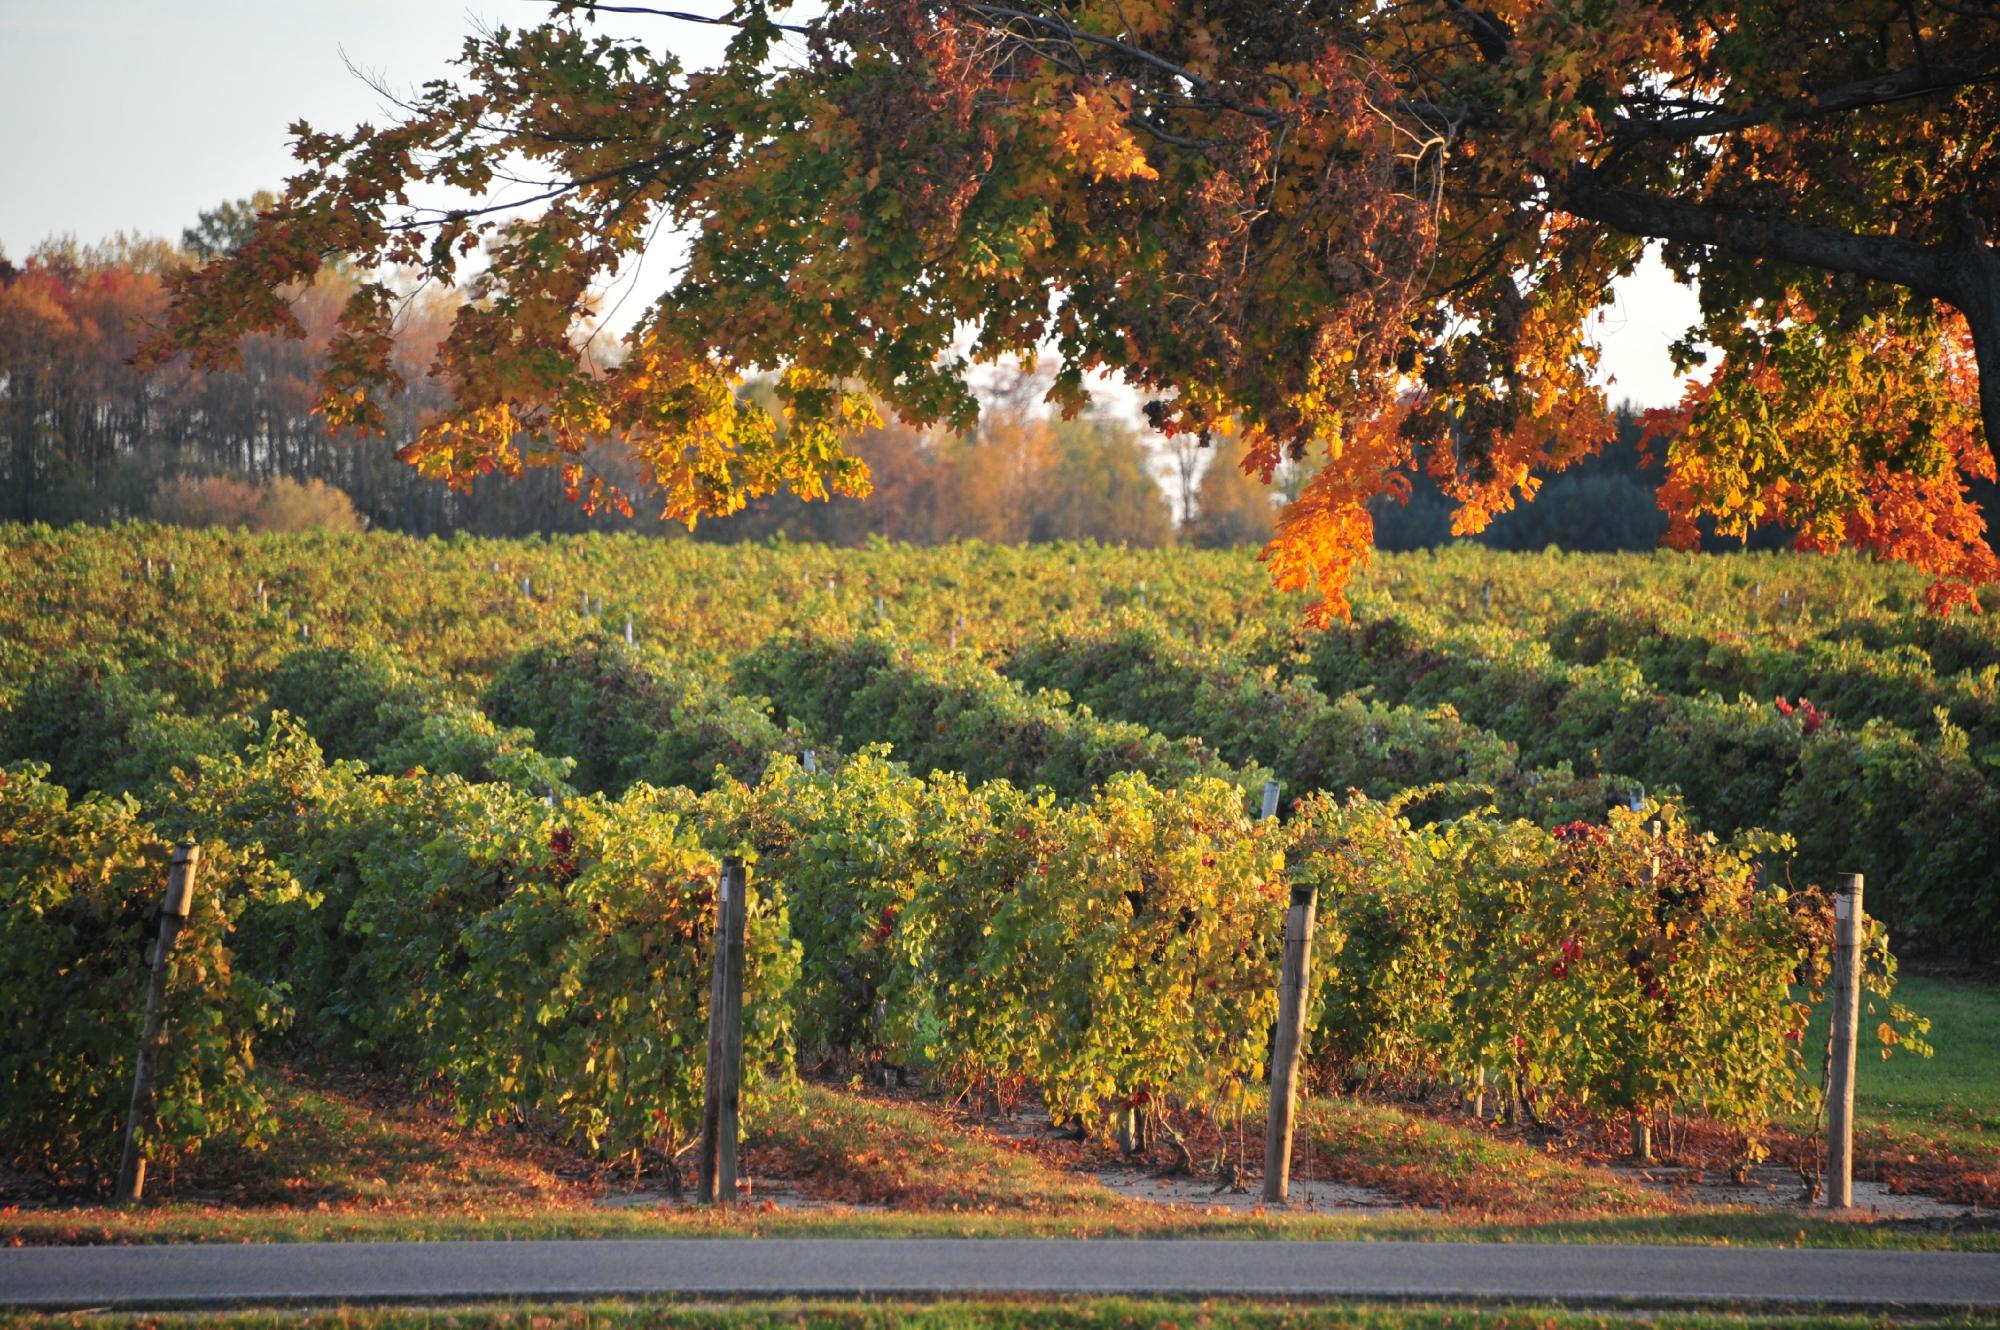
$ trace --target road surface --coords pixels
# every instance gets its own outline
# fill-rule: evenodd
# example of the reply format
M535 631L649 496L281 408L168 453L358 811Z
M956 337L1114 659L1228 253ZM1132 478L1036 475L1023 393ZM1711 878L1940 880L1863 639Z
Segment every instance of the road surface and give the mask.
M0 1249L0 1305L43 1308L182 1307L309 1302L449 1301L630 1295L927 1297L945 1294L1178 1295L1782 1303L1853 1307L2000 1308L2000 1254L1796 1249L1440 1243L1177 1240L672 1239L638 1240L69 1247Z

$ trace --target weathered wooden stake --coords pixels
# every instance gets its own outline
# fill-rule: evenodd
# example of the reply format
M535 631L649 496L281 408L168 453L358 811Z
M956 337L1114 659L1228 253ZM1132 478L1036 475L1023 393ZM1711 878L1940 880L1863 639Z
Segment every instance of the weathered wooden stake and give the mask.
M1283 1203L1288 1197L1298 1071L1304 1046L1312 941L1316 910L1316 888L1294 884L1287 918L1280 988L1280 1010L1272 1059L1266 1136L1263 1199L1269 1203Z
M1274 780L1266 780L1263 790L1261 818L1267 820L1274 817L1278 809L1279 797L1279 783Z
M1650 1121L1644 1109L1634 1109L1630 1123L1630 1157L1635 1163L1648 1164L1654 1162Z
M147 1163L140 1150L140 1133L152 1124L154 1108L154 1049L161 1040L169 953L190 912L200 848L190 840L176 846L171 859L166 890L161 908L157 941L151 958L146 1020L136 1056L133 1088L115 1196L120 1204L136 1204L142 1197Z
M1650 1164L1654 1162L1650 1116L1644 1105L1633 1109L1630 1122L1630 1159L1639 1164ZM1656 886L1660 869L1660 857L1656 846L1649 854L1646 872L1649 886ZM1662 824L1657 819L1648 822L1648 834L1656 844L1661 836ZM1635 812L1640 805L1635 802Z
M1129 1104L1119 1116L1118 1141L1121 1152L1129 1156L1146 1153L1149 1147L1146 1118L1143 1110L1137 1104Z
M742 990L744 942L747 913L747 871L741 858L729 857L723 860L717 909L717 925L711 989L710 1024L700 1160L699 1196L708 1203L729 1203L736 1195L740 1075L742 1052Z
M627 612L624 628L624 641L629 646L634 644L634 630L632 616Z
M1839 1210L1852 1207L1852 1141L1863 905L1863 876L1848 873L1835 879L1835 935L1828 1105L1828 1152L1825 1185L1826 1204Z
M815 750L809 749L802 754L802 766L805 773L809 775L817 774L818 768Z

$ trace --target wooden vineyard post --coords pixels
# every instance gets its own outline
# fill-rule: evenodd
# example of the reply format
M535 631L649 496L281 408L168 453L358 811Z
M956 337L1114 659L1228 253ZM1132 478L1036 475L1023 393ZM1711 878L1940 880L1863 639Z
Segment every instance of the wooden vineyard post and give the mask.
M1272 1059L1267 1122L1263 1200L1282 1204L1288 1197L1298 1074L1304 1043L1312 941L1316 910L1316 889L1308 885L1293 885L1287 918L1280 988L1280 1010Z
M1835 935L1828 1100L1828 1155L1825 1184L1827 1204L1836 1210L1852 1207L1852 1137L1859 1001L1863 897L1863 876L1849 873L1835 880Z
M190 840L176 846L171 856L166 892L161 907L157 940L151 959L146 1018L135 1061L134 1081L115 1196L119 1204L135 1204L142 1198L147 1164L140 1148L140 1133L152 1124L154 1105L154 1049L161 1040L170 949L189 915L199 860L199 847Z
M1119 1116L1118 1142L1121 1152L1129 1156L1145 1154L1149 1148L1147 1123L1144 1111L1138 1104L1129 1102Z
M1274 1039L1267 1110L1263 1199L1269 1203L1282 1203L1288 1198L1290 1162L1293 1147L1298 1071L1302 1056L1307 1015L1312 940L1316 910L1316 888L1294 884L1286 920L1279 997L1280 1010ZM1279 802L1279 784L1273 779L1263 786L1262 820L1275 818Z
M1630 1122L1630 1158L1635 1164L1650 1164L1654 1162L1652 1147L1651 1125L1644 1109L1633 1109Z
M747 915L747 872L742 859L731 856L723 860L717 906L717 924L711 987L710 1023L700 1157L699 1198L712 1204L732 1201L736 1193L739 1104L742 1051L742 994L744 941Z
M1630 1158L1635 1164L1650 1165L1654 1160L1650 1115L1646 1106L1640 1105L1633 1108L1630 1124ZM1660 857L1657 843L1649 856L1647 871L1648 885L1656 887L1660 869ZM1658 842L1661 834L1661 823L1655 820L1648 823L1648 832L1654 842Z

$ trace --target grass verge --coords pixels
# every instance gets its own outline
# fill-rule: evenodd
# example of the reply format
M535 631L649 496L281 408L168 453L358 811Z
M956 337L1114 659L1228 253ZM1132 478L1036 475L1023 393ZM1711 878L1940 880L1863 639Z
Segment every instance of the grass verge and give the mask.
M1857 1172L1900 1189L1934 1195L1953 1202L2000 1207L2000 1054L2000 987L1906 974L1899 977L1897 998L1932 1021L1933 1058L1921 1059L1898 1050L1885 1059L1875 1026L1864 1006L1856 1073ZM1812 1049L1825 1048L1824 1010L1809 1036Z
M155 1180L156 1201L134 1211L13 1191L0 1199L0 1244L121 1243L684 1236L1199 1237L1784 1245L2000 1250L2000 1224L1836 1220L1779 1209L1697 1207L1645 1189L1593 1163L1456 1119L1363 1100L1315 1100L1301 1114L1314 1174L1371 1187L1425 1211L1247 1212L1135 1202L1096 1184L1093 1170L1122 1161L1102 1146L1005 1136L955 1118L936 1104L804 1086L799 1103L748 1141L744 1160L752 1180L787 1179L785 1206L754 1189L748 1204L710 1210L673 1205L580 1156L519 1133L460 1131L438 1107L412 1101L399 1085L335 1070L269 1072L285 1131L262 1153L211 1149L180 1175ZM1914 977L1906 981L1909 1002L1933 1017L1937 1059L1881 1058L1865 1043L1858 1088L1860 1172L1948 1198L1991 1205L2000 1182L2000 989Z

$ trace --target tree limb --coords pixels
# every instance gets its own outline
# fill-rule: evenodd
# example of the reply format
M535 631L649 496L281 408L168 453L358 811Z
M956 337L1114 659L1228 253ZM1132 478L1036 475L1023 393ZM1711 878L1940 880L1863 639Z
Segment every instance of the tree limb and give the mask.
M1599 222L1632 235L1714 247L1745 255L1884 281L1953 303L1955 265L1951 250L1891 236L1856 233L1789 218L1679 200L1608 185L1583 172L1554 194L1555 206L1582 219Z
M1959 90L2000 78L2000 47L1983 52L1979 59L1956 64L1936 64L1887 73L1781 103L1734 112L1718 109L1709 114L1656 120L1635 116L1616 117L1611 135L1613 139L1689 139L1720 134L1781 120L1799 123Z
M2000 257L1979 225L1972 225L1966 239L1953 243L1927 245L1897 237L1857 233L1787 218L1687 202L1609 186L1585 174L1573 179L1554 196L1555 207L1579 217L1639 236L1724 249L1742 255L1859 276L1901 286L1957 309L1967 320L1973 336L1983 420L1989 443L2000 443Z
M746 26L744 22L728 16L707 16L690 12L664 9L642 5L600 3L596 0L575 0L571 6L558 6L558 10L571 7L589 12L628 14L663 18L700 25L739 28ZM812 30L806 25L770 21L770 28L796 34L807 34Z
M1033 13L996 4L974 3L964 6L968 12L1003 29L1017 24L1041 31L1073 45L1086 44L1100 47L1163 73L1210 97L1216 106L1272 124L1283 120L1281 113L1269 107L1247 105L1220 92L1211 81L1185 67L1129 42L1081 28L1057 16Z

